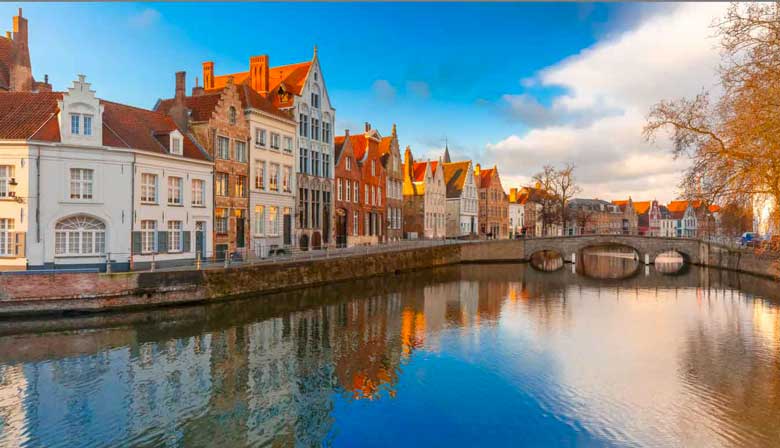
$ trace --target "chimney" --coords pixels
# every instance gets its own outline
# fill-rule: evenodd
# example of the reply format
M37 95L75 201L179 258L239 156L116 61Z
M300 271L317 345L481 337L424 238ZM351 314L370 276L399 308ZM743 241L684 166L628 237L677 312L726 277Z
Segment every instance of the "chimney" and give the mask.
M481 166L478 162L475 166L475 170L474 175L478 178L480 174Z
M214 61L207 61L202 64L203 69L203 73L204 89L214 89Z
M392 126L392 135L393 137L397 137L396 126L395 122Z
M518 189L516 188L510 188L509 201L509 202L513 203L517 202L517 193Z
M176 102L183 104L186 93L186 89L185 85L186 81L186 72L180 71L176 73L175 96Z
M191 95L194 96L199 96L203 94L204 93L203 88L204 87L199 86L199 79L197 76L195 79L195 86L193 87Z
M345 138L348 139L350 134L349 133L349 129L345 129Z
M185 102L185 86L186 72L180 71L175 74L176 83L175 84L175 95L173 104L167 113L181 130L186 130L188 126L188 116L189 114Z
M14 41L18 43L23 42L24 45L27 46L28 36L28 24L27 19L23 17L22 12L22 8L19 8L18 15L13 17L13 37Z
M369 132L371 130L371 126L369 122L365 122L364 127L365 125L365 132Z
M268 55L261 55L259 56L254 56L250 58L250 86L255 92L266 94L269 89L269 78L270 76L269 59Z

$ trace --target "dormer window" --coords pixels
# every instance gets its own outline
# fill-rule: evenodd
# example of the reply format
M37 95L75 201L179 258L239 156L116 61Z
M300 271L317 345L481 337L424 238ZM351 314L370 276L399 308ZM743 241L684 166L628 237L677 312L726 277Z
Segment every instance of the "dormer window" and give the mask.
M182 140L180 137L176 136L171 136L170 147L170 153L176 155L182 155Z

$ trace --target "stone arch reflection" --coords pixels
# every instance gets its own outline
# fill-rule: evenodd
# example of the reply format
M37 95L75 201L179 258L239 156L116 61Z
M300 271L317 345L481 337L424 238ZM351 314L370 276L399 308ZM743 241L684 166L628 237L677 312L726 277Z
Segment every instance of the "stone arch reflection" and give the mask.
M545 272L551 272L556 271L562 268L564 263L563 256L559 252L552 250L541 250L532 254L530 258L530 264L534 269Z
M638 274L640 270L640 265L639 254L635 249L628 246L613 244L587 247L581 250L577 261L576 270L579 274L595 279L610 280L618 280L630 278Z
M657 272L667 275L678 275L686 273L688 271L690 264L683 253L678 252L674 250L663 252L657 255L654 260L654 267Z

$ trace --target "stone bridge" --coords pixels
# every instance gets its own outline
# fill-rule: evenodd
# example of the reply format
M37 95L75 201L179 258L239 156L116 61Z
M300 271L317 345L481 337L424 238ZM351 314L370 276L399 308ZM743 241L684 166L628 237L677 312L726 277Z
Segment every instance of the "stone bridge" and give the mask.
M707 264L709 257L709 245L697 239L641 236L631 235L583 235L581 236L567 236L532 238L524 239L524 259L529 260L534 253L546 250L559 253L566 262L572 262L572 255L575 255L577 260L582 259L582 250L589 247L608 245L617 245L633 249L639 256L639 260L644 263L646 259L652 264L659 254L669 251L675 251L681 254L687 263L698 264Z

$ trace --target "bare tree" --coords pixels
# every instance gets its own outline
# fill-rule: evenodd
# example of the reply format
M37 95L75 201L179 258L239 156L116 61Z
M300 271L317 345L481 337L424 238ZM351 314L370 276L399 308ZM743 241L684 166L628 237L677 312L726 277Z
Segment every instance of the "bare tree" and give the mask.
M567 164L561 168L557 169L550 165L543 166L542 171L533 176L533 180L537 182L546 193L546 199L542 204L542 216L545 227L550 224L559 224L562 228L565 227L567 207L568 201L581 191L580 187L576 185L574 174L575 165Z
M772 223L775 228L780 224L780 3L732 4L724 18L713 23L721 42L722 56L720 71L722 94L716 101L712 101L708 92L704 91L693 98L659 102L650 111L644 133L646 139L653 140L661 129L670 129L674 155L679 156L690 155L692 162L681 183L686 198L703 200L706 206L715 203L734 203L751 204L755 199L768 197L773 200Z

